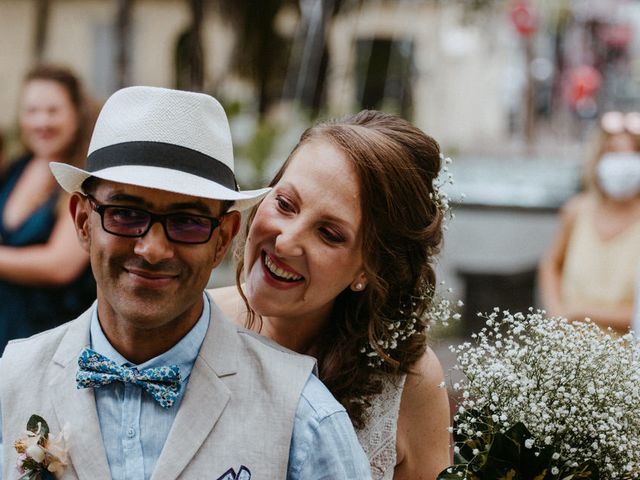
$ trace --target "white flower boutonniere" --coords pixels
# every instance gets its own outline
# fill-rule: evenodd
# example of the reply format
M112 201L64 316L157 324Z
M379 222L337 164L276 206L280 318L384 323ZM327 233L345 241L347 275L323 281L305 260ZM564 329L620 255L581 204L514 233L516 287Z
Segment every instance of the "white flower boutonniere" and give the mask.
M14 443L14 447L18 455L16 466L21 476L19 480L54 480L54 473L61 473L69 461L65 443L64 429L55 436L51 436L47 422L41 416L33 415L28 419L25 435Z

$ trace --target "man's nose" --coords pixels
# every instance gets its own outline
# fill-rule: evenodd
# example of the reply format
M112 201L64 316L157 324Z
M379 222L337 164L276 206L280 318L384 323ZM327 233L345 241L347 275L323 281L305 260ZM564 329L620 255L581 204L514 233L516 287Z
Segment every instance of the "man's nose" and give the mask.
M133 252L145 259L148 263L155 264L174 257L174 244L167 237L162 224L159 221L152 224L150 228L145 235L137 239Z

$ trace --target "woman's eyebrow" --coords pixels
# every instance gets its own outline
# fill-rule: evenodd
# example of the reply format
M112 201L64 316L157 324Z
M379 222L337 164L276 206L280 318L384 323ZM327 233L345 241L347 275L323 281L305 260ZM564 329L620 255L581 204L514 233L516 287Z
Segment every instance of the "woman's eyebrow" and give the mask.
M322 214L322 220L331 223L335 223L339 225L351 229L356 235L357 231L356 226L346 218L340 217L332 213ZM302 206L304 206L304 199L300 195L298 191L295 186L291 183L285 181L278 185L275 189L282 188L287 191L291 191L292 194L300 204Z

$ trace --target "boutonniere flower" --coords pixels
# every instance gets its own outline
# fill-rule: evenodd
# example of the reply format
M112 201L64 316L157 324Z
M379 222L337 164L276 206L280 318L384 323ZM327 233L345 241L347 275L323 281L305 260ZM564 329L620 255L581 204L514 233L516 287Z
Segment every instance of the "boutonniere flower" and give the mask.
M14 447L18 455L16 466L21 476L19 480L54 480L54 473L61 473L67 464L68 458L65 442L64 429L55 436L51 436L48 424L43 418L37 415L33 415L28 419L25 435L14 443Z

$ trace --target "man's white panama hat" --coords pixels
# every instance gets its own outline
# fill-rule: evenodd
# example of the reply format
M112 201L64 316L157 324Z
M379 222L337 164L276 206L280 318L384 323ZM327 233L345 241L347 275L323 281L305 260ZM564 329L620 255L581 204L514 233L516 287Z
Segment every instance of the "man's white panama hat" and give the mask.
M105 103L96 122L89 148L85 170L63 163L51 162L50 168L58 183L68 192L82 192L82 183L90 177L210 199L235 201L231 210L243 210L256 204L269 192L269 188L242 192L238 190L234 172L234 163L231 134L225 112L217 100L205 94L152 87L136 86L122 89L114 93Z

